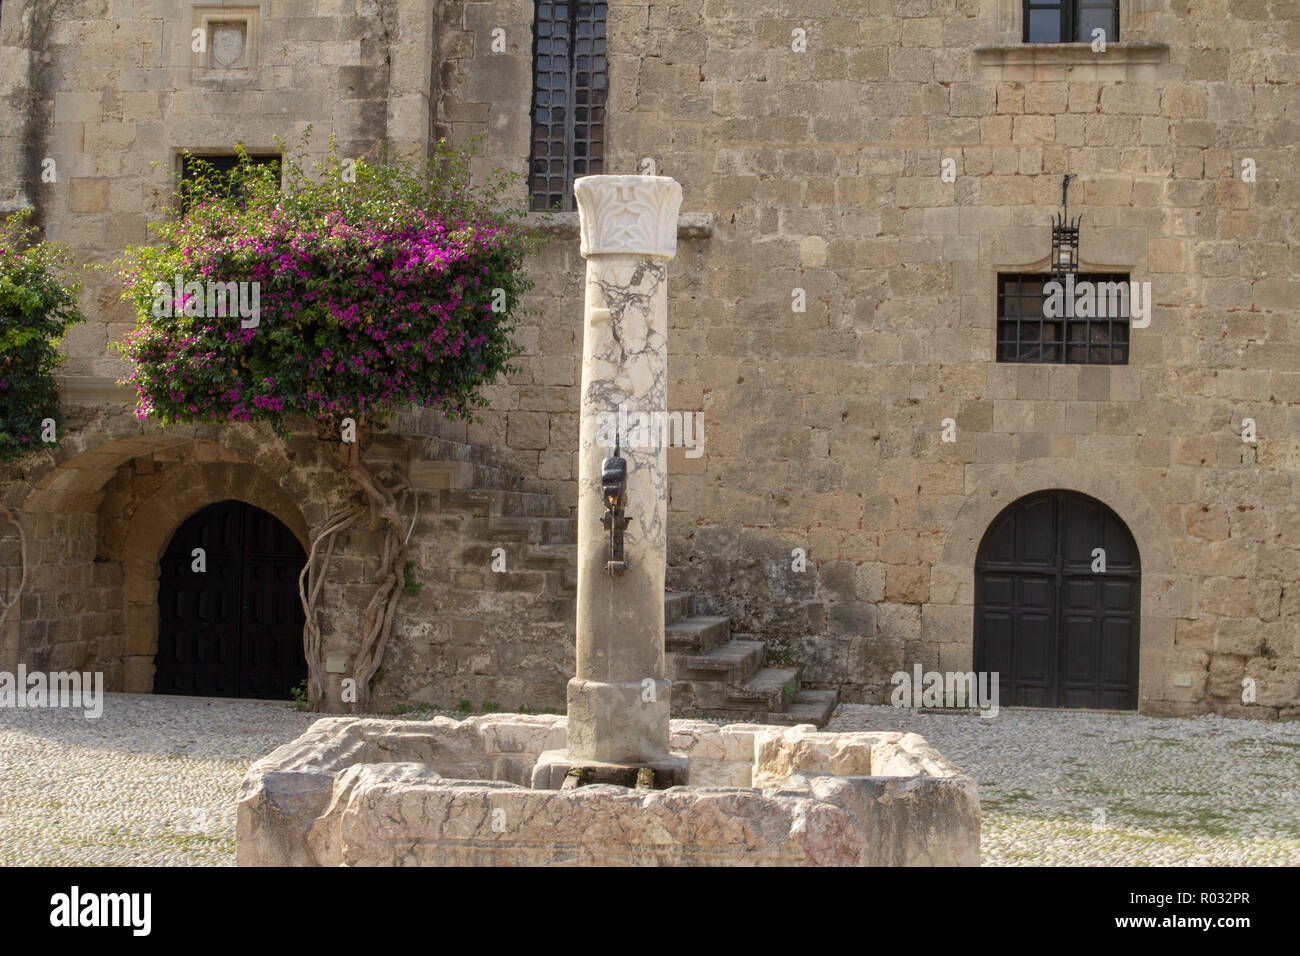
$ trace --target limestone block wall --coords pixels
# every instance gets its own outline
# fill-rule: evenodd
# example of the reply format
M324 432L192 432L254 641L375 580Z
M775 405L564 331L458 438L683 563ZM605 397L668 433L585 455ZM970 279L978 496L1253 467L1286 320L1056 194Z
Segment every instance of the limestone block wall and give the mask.
M704 411L706 455L690 466L676 454L670 516L671 585L702 590L705 602L809 665L805 675L856 700L882 700L894 670L971 667L974 551L989 521L1017 496L1048 487L1085 491L1119 511L1142 550L1141 707L1154 711L1295 714L1300 700L1300 349L1296 331L1296 156L1300 95L1293 82L1300 22L1288 4L1142 0L1122 4L1121 39L1100 56L1086 46L1024 47L1018 3L1005 0L849 0L791 5L763 0L711 0L703 4L609 4L610 102L606 172L632 172L644 156L684 185L683 210L717 213L713 238L683 243L670 271L670 409ZM1081 269L1123 271L1151 285L1156 306L1150 328L1136 330L1127 367L1001 365L994 360L997 273L1044 271L1064 174L1071 172L1070 213L1083 215ZM539 325L524 329L524 371L494 390L489 420L469 433L531 463L550 492L572 504L571 429L578 402L570 377L579 298L576 239L559 238L537 264ZM496 119L527 108L526 42L489 57L481 52L491 25L514 30L516 3L447 4L459 52L441 76L439 126L457 137L484 129L500 165L523 164L528 143ZM1255 675L1262 693L1256 705L1241 704L1241 678ZM1242 419L1256 420L1260 442L1241 442ZM808 550L809 571L791 571L792 549ZM957 421L957 442L940 442L942 419ZM791 311L794 289L804 289L807 312ZM1254 160L1256 182L1242 181L1244 159ZM943 160L953 160L954 182L941 178Z
M681 241L669 274L669 409L704 413L705 456L670 455L670 585L700 590L700 604L808 664L805 677L855 700L882 700L893 671L971 667L974 553L989 521L1016 497L1044 488L1073 488L1106 502L1132 530L1143 557L1141 707L1152 711L1295 714L1300 698L1300 348L1296 329L1300 23L1293 4L1272 0L1134 0L1122 3L1121 38L1102 56L1083 46L1024 47L1018 0L717 0L675 5L615 0L609 7L610 93L605 172L632 172L644 156L684 185L683 211L717 214L712 237ZM0 203L27 188L48 231L88 261L108 262L163 209L176 151L228 149L237 137L259 150L314 123L318 146L334 131L349 151L387 137L416 152L434 135L485 134L485 165L524 171L527 165L532 5L525 0L250 4L260 17L257 65L241 78L205 79L187 49L194 5L160 0L145 7L65 2L41 35L16 1L0 11L0 100L30 104L26 125L0 110ZM481 424L419 426L486 445L565 506L576 505L577 363L582 266L576 237L558 236L533 267L537 286L520 330L521 372L491 389ZM1110 367L1005 365L994 361L997 273L1044 270L1063 174L1071 173L1070 212L1083 215L1082 270L1122 271L1153 286L1152 325L1134 331L1130 365ZM71 375L117 375L108 346L131 322L108 278L88 276L83 302L92 320L65 340ZM100 506L71 488L63 514L93 515ZM40 62L7 55L43 35ZM265 438L243 437L245 460L268 454ZM39 184L40 158L55 158L60 179ZM1258 703L1240 703L1244 676L1257 677ZM1256 420L1259 442L1241 442L1242 419ZM957 442L940 441L943 418L956 420ZM808 571L791 570L792 549L808 551ZM491 51L494 28L505 30L505 52ZM425 660L400 639L391 653ZM807 311L791 311L794 290L802 288ZM1253 160L1258 178L1243 182L1243 160Z
M35 106L32 83L33 65L47 35L53 12L48 6L38 11L33 4L11 4L8 12L0 11L0 100L4 107L0 112L0 214L6 215L31 204L31 188L38 174L39 158L30 147L33 131L43 118Z
M335 467L331 447L304 433L285 443L263 428L246 425L170 427L141 426L123 405L70 405L67 440L59 447L0 470L6 503L21 517L28 545L28 577L23 596L6 624L0 644L0 670L102 670L107 690L147 693L153 689L158 644L161 558L183 521L208 505L232 499L248 502L276 516L307 550L348 488ZM423 492L412 536L412 577L421 587L402 596L383 666L374 683L373 707L382 713L396 704L431 703L448 709L467 699L477 708L490 701L507 708L564 708L564 683L573 670L572 595L562 570L533 562L526 542L492 539L487 533L487 506L470 501L452 504L446 492ZM374 590L380 540L363 521L338 537L318 612L323 634L323 656L343 658L345 671L329 675L329 707L339 710L341 685L358 653L362 616ZM7 526L0 530L0 578L13 594L19 580L18 539ZM376 436L366 455L374 466L408 455L410 442ZM495 546L505 548L506 572L491 573ZM419 428L419 416L408 416L407 427Z
M108 266L129 244L147 241L146 223L162 218L170 202L181 151L228 154L239 141L254 153L275 153L277 135L293 147L310 126L312 153L322 152L333 135L343 155L360 155L385 141L403 155L423 155L429 150L436 95L433 18L425 6L384 0L320 4L312 0L193 3L169 0L134 5L76 0L58 4L7 3L0 10L0 210L32 204L47 237L68 243L79 262ZM232 428L168 429L166 437L133 421L127 404L68 408L64 447L4 470L5 501L22 512L30 549L26 594L2 635L3 663L104 669L109 689L149 690L157 637L157 561L180 522L203 505L234 496L258 504L285 520L305 545L342 487L313 449L286 452L267 431ZM110 380L121 374L122 364L108 348L132 327L134 318L108 273L86 272L82 301L89 322L71 330L62 344L69 378ZM365 561L375 543L360 533L340 542L339 588L321 599L331 654L354 654L360 595L374 574ZM217 22L244 22L242 57L232 69L219 69L191 48L193 29ZM0 531L0 563L8 589L17 587L17 541L8 527Z
M147 241L146 223L159 219L170 202L181 151L230 154L239 140L253 153L276 153L276 136L295 146L310 126L312 153L324 152L333 134L343 155L360 155L388 139L398 152L422 154L428 147L432 112L432 19L414 6L389 0L321 4L313 0L208 4L163 0L141 5L77 0L43 7L34 17L25 3L8 3L0 14L0 43L6 51L0 91L8 106L0 127L0 202L25 190L48 237L68 242L81 260L108 265L128 245ZM119 300L120 287L106 274L88 274L82 301L92 321L69 332L67 374L103 376L120 375L120 361L106 348L134 325L130 307ZM246 22L244 53L233 69L217 69L192 49L192 31L214 21ZM39 63L22 76L22 53L36 45ZM40 177L46 159L53 160L54 182Z
M572 591L563 588L564 574L530 565L525 543L489 539L484 533L487 515L470 507L450 507L436 495L421 495L421 514L412 538L419 591L402 596L393 632L375 688L375 711L383 713L396 704L422 703L450 709L467 699L475 709L493 703L507 711L565 709L565 684L575 669ZM357 581L355 602L349 605L353 619L334 622L346 633L364 604L366 581ZM505 571L491 571L496 546L504 549Z
M11 614L23 653L17 657L32 670L53 671L72 670L103 671L106 687L119 685L122 678L121 646L122 618L119 592L114 587L113 570L94 564L96 516L92 513L42 514L29 522L28 582L18 609Z

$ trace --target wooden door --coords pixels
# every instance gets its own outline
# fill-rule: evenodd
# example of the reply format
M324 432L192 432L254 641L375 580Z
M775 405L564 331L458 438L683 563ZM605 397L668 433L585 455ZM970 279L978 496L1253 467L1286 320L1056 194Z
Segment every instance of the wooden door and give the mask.
M1073 492L1051 491L1027 496L1012 504L994 520L980 545L976 563L974 662L977 671L998 672L1003 705L1076 708L1137 709L1140 594L1140 564L1137 546L1121 520L1101 502ZM1097 558L1104 557L1104 572Z
M163 559L159 591L160 622L154 693L288 700L291 688L307 676L301 644L303 614L297 591L298 575L306 561L303 549L291 532L272 515L243 502L231 500L211 505L187 519L176 532ZM194 571L195 548L203 548L206 571Z

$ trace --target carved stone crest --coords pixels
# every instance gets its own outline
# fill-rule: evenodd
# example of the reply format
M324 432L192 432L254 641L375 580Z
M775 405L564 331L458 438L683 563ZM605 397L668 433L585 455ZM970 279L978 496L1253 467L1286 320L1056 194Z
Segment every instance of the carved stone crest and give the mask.
M211 40L210 67L217 69L230 69L241 65L245 55L247 23L242 22L213 22L211 26Z

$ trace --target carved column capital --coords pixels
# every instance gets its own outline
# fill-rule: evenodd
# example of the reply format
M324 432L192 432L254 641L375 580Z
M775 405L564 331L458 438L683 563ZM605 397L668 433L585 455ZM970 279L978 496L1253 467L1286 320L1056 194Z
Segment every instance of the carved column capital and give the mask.
M682 197L681 186L671 177L631 175L595 175L575 179L574 190L580 216L582 255L622 254L670 259L676 254L677 219Z

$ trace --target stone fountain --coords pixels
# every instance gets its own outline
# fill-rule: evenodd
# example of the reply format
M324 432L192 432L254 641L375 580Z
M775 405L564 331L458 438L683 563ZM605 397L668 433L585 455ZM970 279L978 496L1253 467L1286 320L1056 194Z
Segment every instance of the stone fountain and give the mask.
M979 807L975 784L913 733L818 733L812 725L785 727L669 719L671 685L664 675L664 588L666 545L667 457L664 446L629 447L621 435L612 449L598 443L597 418L621 405L649 414L667 412L667 263L675 253L680 187L672 178L653 176L589 176L576 181L586 282L580 438L578 529L577 674L567 685L568 717L496 714L459 721L439 717L426 722L337 717L321 719L303 735L254 764L243 784L237 815L238 863L252 865L978 865Z

